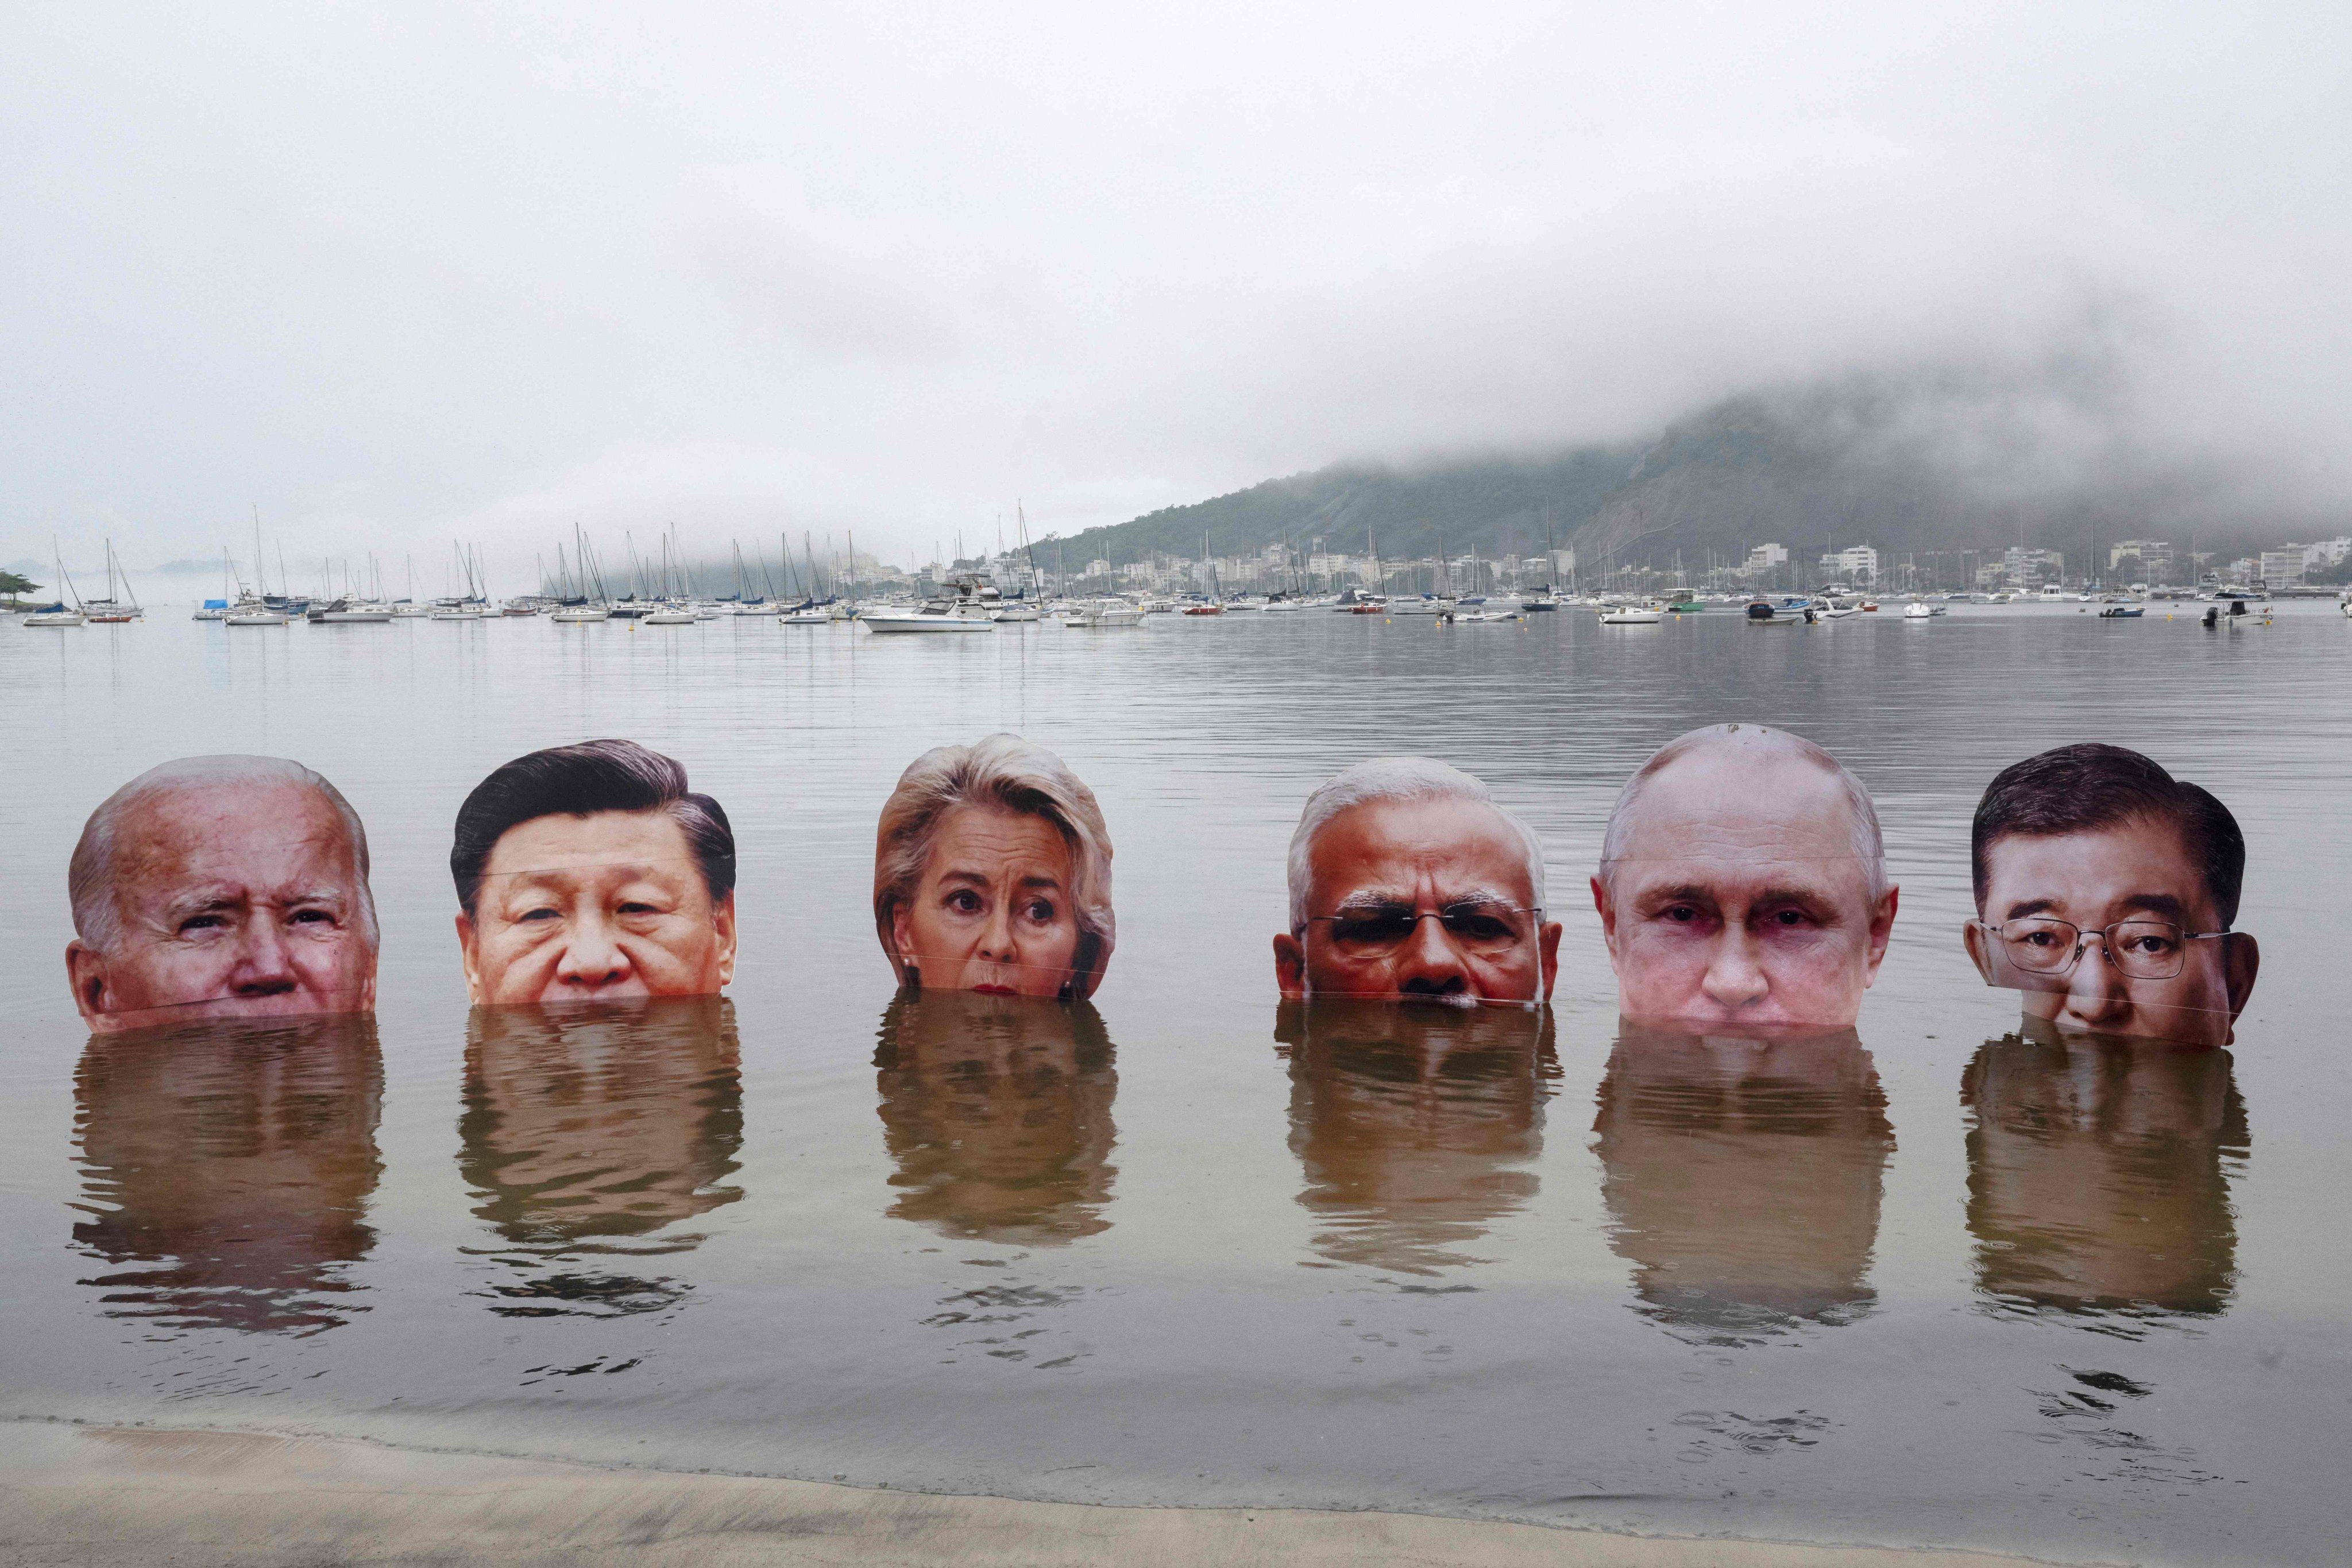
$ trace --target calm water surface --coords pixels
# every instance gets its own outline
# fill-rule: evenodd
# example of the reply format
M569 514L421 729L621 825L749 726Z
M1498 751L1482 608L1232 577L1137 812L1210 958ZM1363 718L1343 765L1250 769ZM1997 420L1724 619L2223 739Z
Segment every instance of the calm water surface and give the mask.
M1367 1507L1663 1531L1958 1545L2184 1563L2335 1562L2352 1429L2352 1350L2344 1332L2352 1088L2343 1041L2352 625L2316 605L2231 634L2026 606L1759 635L1727 614L1612 629L1582 614L1456 629L1313 614L929 640L725 621L677 629L498 622L233 631L176 618L54 634L0 625L12 734L0 826L10 1007L0 1161L7 1414L368 1435L394 1442L1072 1500ZM1904 899L1891 953L1854 1034L1769 1051L1622 1032L1585 883L1615 789L1652 747L1691 725L1733 719L1783 724L1828 745L1874 791ZM65 994L65 860L84 816L131 774L171 756L222 750L296 756L338 782L370 826L384 945L376 1018L89 1043ZM1969 811L1993 772L2043 746L2092 738L2140 747L2231 805L2251 845L2242 925L2263 942L2262 982L2230 1053L2036 1044L1960 955ZM488 768L531 747L608 733L671 752L729 808L740 836L743 963L728 998L586 1016L467 1016L445 857L457 803ZM1278 1006L1267 941L1285 920L1282 853L1306 791L1341 764L1381 750L1428 751L1476 772L1541 830L1566 943L1552 1011L1439 1018ZM1004 728L1053 745L1098 792L1118 847L1118 951L1092 1008L896 997L868 914L873 821L898 772L922 748Z

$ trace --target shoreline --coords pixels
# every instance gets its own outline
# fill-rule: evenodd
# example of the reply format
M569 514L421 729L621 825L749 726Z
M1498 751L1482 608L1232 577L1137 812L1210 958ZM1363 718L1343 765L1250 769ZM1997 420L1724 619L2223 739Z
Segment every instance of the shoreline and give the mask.
M6 1422L0 1447L0 1565L235 1564L246 1568L311 1568L336 1563L751 1565L783 1564L1076 1568L1115 1559L1131 1568L1203 1563L1484 1568L2020 1568L2038 1560L1975 1552L1652 1536L1411 1514L1273 1509L1130 1507L919 1493L778 1479L649 1470L406 1448L358 1439L295 1437L217 1430L88 1426L33 1419Z

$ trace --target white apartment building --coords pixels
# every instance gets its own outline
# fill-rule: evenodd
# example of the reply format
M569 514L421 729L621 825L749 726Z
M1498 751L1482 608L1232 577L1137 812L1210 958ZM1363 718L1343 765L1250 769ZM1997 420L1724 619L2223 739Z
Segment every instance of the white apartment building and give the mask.
M2063 581L2064 572L2063 553L2046 550L2011 547L2003 553L2002 571L2011 584L2020 586L2031 586Z
M1841 578L1875 583L1879 575L1879 553L1874 546L1857 545L1821 556L1819 566L1824 574Z
M1778 543L1764 543L1753 547L1739 570L1743 575L1753 576L1763 575L1788 563L1789 555L1785 547Z
M2259 559L2259 578L2263 586L2273 589L2302 584L2305 567L2305 546L2291 544L2282 548L2263 551Z
M2168 542L2154 540L2125 540L2110 546L2109 567L2111 571L2119 566L2126 557L2137 557L2140 563L2140 577L2150 582L2163 582L2172 563L2173 547Z

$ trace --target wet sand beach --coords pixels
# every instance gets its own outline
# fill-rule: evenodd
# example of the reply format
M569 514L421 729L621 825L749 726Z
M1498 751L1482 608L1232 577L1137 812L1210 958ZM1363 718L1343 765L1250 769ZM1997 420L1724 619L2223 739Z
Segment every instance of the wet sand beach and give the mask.
M1665 1539L1381 1512L1103 1507L869 1489L785 1479L619 1469L269 1435L13 1423L0 1431L0 1565L236 1564L242 1568L318 1568L341 1563L748 1565L1077 1565L1116 1561L1139 1568L1181 1563L1391 1564L1433 1568L2000 1568L2029 1560L1983 1554L1724 1540Z

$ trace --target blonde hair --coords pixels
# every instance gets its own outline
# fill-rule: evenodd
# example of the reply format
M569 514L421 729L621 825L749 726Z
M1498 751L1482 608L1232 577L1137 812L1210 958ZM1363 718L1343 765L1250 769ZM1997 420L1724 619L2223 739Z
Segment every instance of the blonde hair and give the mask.
M992 807L1042 818L1053 825L1069 847L1073 863L1071 898L1081 938L1071 977L1073 997L1083 1000L1098 984L1116 941L1111 889L1111 844L1097 798L1056 754L1014 734L999 732L969 746L940 746L921 754L903 773L881 814L877 832L873 901L877 928L883 948L903 984L908 967L895 945L894 911L910 900L927 864L937 829L950 809L965 805Z

